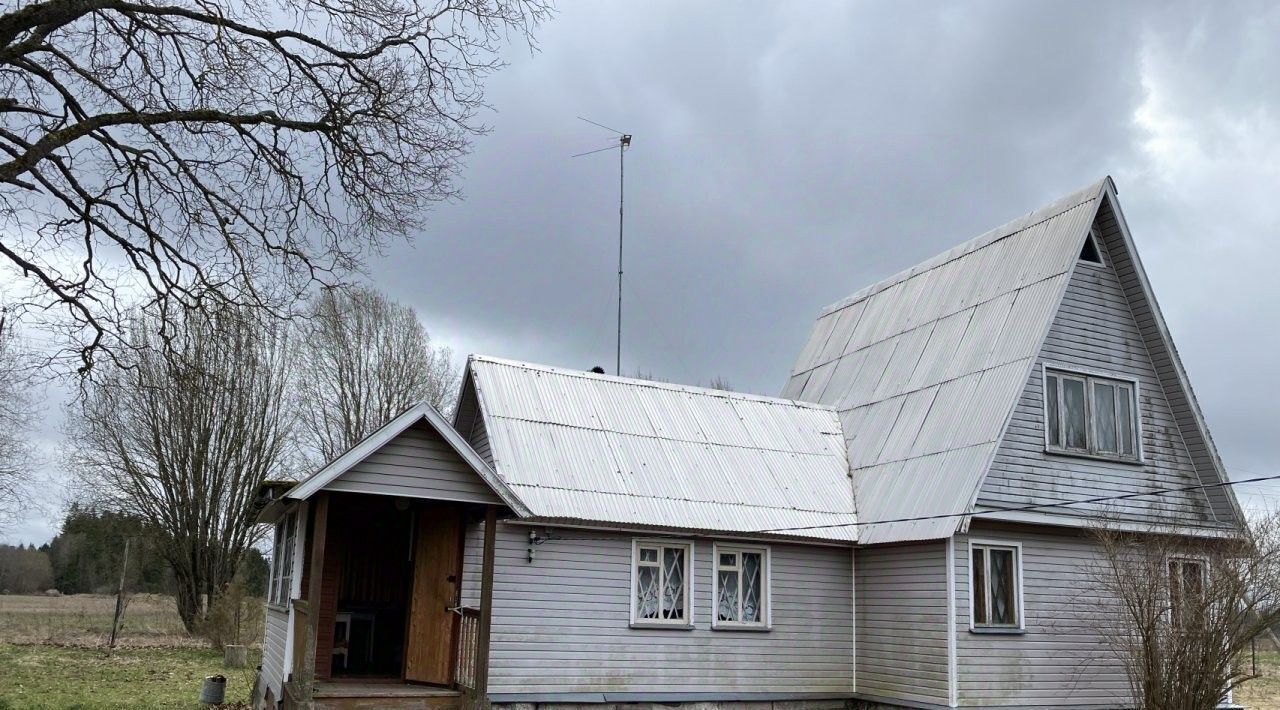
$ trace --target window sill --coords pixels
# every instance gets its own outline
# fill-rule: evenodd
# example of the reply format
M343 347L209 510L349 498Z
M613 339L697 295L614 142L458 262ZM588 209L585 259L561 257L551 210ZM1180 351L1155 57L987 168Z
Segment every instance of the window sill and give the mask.
M771 631L771 626L763 625L751 625L717 624L713 623L712 630L716 631L733 632L739 632L758 633Z
M1028 632L1024 628L984 627L972 627L968 630L973 634L984 635L1024 635Z
M633 629L652 630L693 630L695 626L691 623L660 623L630 622L629 627Z
M1074 458L1108 462L1136 466L1141 466L1146 462L1141 458L1116 456L1079 451L1075 451L1046 447L1044 453L1051 456L1069 458Z
M289 606L276 603L272 602L266 602L266 607L270 610L285 613L289 613Z

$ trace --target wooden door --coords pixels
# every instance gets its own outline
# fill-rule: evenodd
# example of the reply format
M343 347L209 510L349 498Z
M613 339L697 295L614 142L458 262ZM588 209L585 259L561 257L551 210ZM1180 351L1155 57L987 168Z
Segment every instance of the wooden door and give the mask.
M453 683L454 659L454 633L457 615L449 609L457 604L461 571L462 523L460 512L455 507L432 507L421 509L417 515L417 530L414 554L414 568L409 622L405 653L405 680L449 686Z

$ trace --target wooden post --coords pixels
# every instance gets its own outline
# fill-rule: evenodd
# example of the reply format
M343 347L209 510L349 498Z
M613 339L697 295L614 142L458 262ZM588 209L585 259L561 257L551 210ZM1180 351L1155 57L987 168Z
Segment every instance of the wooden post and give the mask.
M127 566L129 554L130 539L126 537L124 543L120 580L117 592L117 597L109 643L109 648L114 648L116 644L121 620L123 612L123 596L125 587Z
M305 646L302 650L303 656L303 666L299 685L300 699L305 707L310 707L313 698L316 667L316 652L320 615L320 599L326 541L329 494L322 490L311 499L312 538L309 563L310 567L307 594L307 624Z
M475 683L475 692L476 706L480 708L488 708L487 692L488 684L490 637L492 610L496 525L496 506L486 506L481 587L480 594L480 613L476 644Z

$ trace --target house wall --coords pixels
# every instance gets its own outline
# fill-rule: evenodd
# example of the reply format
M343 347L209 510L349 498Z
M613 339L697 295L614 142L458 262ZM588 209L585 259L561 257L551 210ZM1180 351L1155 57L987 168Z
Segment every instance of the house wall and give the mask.
M629 629L632 534L554 528L553 539L534 548L534 562L527 562L530 526L502 522L497 530L491 646L490 693L495 702L552 701L761 699L799 697L847 697L853 687L852 551L848 548L771 544L773 625L769 632L711 630L712 539L695 538L693 564L693 630ZM483 528L479 523L469 528L463 579L463 603L478 604Z
M919 544L877 546L858 549L856 554L857 692L862 697L945 705L948 699L946 544L941 541Z
M1036 363L1019 400L978 499L978 505L998 508L1029 505L1197 485L1200 478L1164 389L1179 386L1158 376L1112 256L1125 254L1119 233L1113 227L1099 245L1106 265L1077 264ZM1116 374L1138 380L1141 421L1143 464L1121 463L1045 453L1043 378L1046 363ZM1204 492L1197 490L1095 505L1045 509L1038 514L1062 517L1083 517L1105 512L1132 521L1153 522L1175 516L1181 524L1212 523L1213 515Z
M424 423L418 423L327 485L325 490L402 496L477 503L502 504L500 500L487 485L436 431Z
M1099 591L1090 570L1099 559L1100 550L1084 530L975 523L969 533L955 537L956 623L959 703L963 707L1125 707L1130 696L1126 677L1102 635L1108 598ZM1025 632L1020 634L987 634L970 632L970 541L974 539L1021 543ZM862 573L862 555L860 551L858 572Z
M264 623L264 635L261 664L261 676L263 684L271 689L274 697L280 698L282 694L282 686L285 674L285 655L289 637L289 612L268 605L265 612Z

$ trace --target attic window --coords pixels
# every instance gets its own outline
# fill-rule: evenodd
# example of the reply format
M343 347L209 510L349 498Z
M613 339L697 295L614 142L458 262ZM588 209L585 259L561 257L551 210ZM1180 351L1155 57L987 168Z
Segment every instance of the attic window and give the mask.
M1101 253L1098 246L1096 229L1091 229L1084 243L1079 257L1081 261L1099 265L1103 264Z
M1136 461L1139 457L1136 382L1045 368L1045 383L1046 443L1048 451Z

